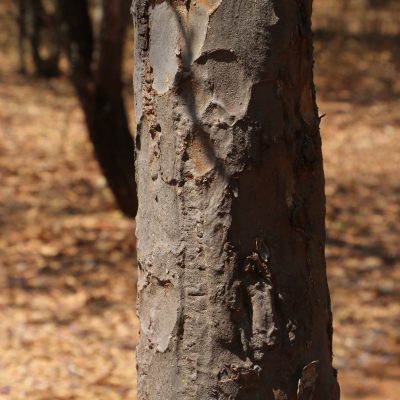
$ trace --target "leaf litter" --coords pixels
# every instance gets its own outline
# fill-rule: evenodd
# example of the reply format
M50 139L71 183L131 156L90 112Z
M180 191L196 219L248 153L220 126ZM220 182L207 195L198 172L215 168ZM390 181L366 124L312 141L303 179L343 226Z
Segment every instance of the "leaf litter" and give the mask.
M10 46L10 32L16 34L9 17L11 2L5 1L0 7L0 18L7 28L0 35L2 62L0 66L0 172L2 187L0 193L0 349L0 399L15 400L94 399L136 399L134 350L137 342L138 324L134 309L136 288L134 223L122 217L114 207L111 195L93 157L80 109L66 77L48 81L16 74L17 56ZM343 399L395 400L399 391L400 365L400 273L398 240L400 231L400 193L398 168L400 151L400 102L398 76L400 61L389 38L375 47L354 37L339 40L317 36L315 43L317 59L315 76L320 114L327 114L322 120L327 196L327 266L330 283L334 316L334 363L339 372Z

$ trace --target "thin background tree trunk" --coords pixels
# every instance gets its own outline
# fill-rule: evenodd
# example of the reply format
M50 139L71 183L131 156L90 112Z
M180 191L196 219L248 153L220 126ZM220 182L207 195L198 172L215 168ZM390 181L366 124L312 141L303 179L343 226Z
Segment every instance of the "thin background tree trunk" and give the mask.
M27 68L26 69L25 48L25 40L27 36L26 25L26 0L18 0L18 12L17 16L18 28L18 44L19 66L19 72L22 74L26 74Z
M89 13L89 6L87 0L59 0L64 24L68 40L68 54L70 62L72 80L75 87L85 115L91 141L95 150L96 157L109 185L120 208L127 216L135 217L137 208L136 184L134 177L134 143L129 129L127 116L124 104L122 88L122 70L123 54L127 25L129 21L129 6L130 0L103 0L103 15L101 23L98 50L95 57L95 48L92 23Z
M54 7L53 11L48 14L41 0L22 0L20 3L21 20L26 19L23 23L28 23L28 33L31 50L32 58L35 67L36 73L40 76L48 78L59 76L60 72L59 67L59 63L61 52L61 40L60 21L58 13L58 0L54 0ZM47 55L42 54L45 47L47 51ZM20 29L23 27L20 24Z
M235 399L248 400L338 400L340 393L332 364L332 322L324 256L325 232L324 222L325 212L324 182L319 125L312 74L311 0L231 0L163 1L135 0L133 6L135 29L135 88L137 135L136 163L139 205L137 227L139 271L138 306L140 321L140 341L137 352L138 372L138 399L143 400Z

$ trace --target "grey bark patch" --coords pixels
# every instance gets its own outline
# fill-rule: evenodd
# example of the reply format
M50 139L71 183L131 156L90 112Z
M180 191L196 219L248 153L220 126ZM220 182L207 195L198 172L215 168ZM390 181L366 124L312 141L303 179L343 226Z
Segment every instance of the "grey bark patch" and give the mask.
M197 79L202 81L209 82L207 90L210 96L206 104L198 104L199 110L205 110L210 103L217 105L231 117L237 120L243 118L247 110L250 99L251 89L252 84L243 66L237 59L233 51L226 49L219 49L202 54L197 61L197 65L194 69L194 73ZM229 85L228 82L235 82L235 85ZM205 97L196 94L196 97Z
M180 27L175 12L168 2L164 2L156 4L150 13L149 25L150 29L150 44L149 57L150 63L153 69L153 88L159 94L164 94L173 86L178 69L178 60L177 53L179 50Z
M196 3L190 10L190 12L185 16L183 16L181 21L186 18L186 23L182 25L182 33L184 37L183 43L184 43L183 59L184 63L187 68L191 65L192 61L199 56L206 37L209 14L207 10L200 4Z
M185 5L172 3L174 8L175 16L178 22L180 29L182 49L182 57L185 68L189 70L193 61L199 57L206 37L208 26L209 16L218 8L222 1L223 0L197 0Z
M203 51L225 48L226 49L235 49L236 53L246 66L245 70L249 73L258 73L258 66L262 65L267 53L270 42L270 34L271 28L277 24L279 20L275 10L275 6L273 1L250 1L237 0L233 1L223 1L220 5L210 17L208 30L206 40L203 47ZM252 51L248 51L250 43L257 43L257 45L252 47Z
M178 312L178 298L175 287L169 281L161 282L150 278L151 282L141 290L142 304L141 314L142 316L140 325L142 333L146 338L148 347L159 352L165 352L168 348L177 320Z
M142 91L135 88L141 88L142 69L141 65L137 64L135 68L133 74L133 85L135 89L135 94L134 98L135 106L135 120L136 124L140 124L141 118L142 120L143 110L143 106ZM134 58L141 57L138 53L136 47L134 50Z

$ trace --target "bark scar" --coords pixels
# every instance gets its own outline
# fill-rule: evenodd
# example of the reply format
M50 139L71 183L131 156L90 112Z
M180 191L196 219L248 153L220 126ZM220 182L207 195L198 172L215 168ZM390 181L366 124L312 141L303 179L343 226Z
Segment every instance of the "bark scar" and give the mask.
M239 331L240 338L243 350L249 358L257 362L261 361L265 357L265 353L273 348L277 345L277 335L278 329L276 319L275 290L273 283L271 267L269 264L270 256L270 251L265 243L262 239L257 238L255 242L255 250L250 256L246 257L239 281L235 282L232 287L234 293L231 302L231 308L236 310L238 318L241 320ZM243 323L245 318L248 323Z
M316 381L318 377L318 369L320 362L317 360L313 361L305 366L302 371L301 376L298 382L297 395L297 400L312 400L314 393Z

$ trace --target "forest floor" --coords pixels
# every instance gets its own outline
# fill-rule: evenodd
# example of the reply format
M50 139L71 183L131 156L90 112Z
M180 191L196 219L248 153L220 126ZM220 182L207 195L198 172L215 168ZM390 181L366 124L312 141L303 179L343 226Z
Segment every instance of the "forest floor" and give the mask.
M134 349L137 342L138 323L135 314L135 254L134 223L124 218L116 211L109 191L92 155L82 116L73 91L65 77L49 81L17 74L17 59L14 52L5 51L0 38L0 316L0 400L90 400L135 399ZM375 46L356 37L331 38L323 36L316 40L316 77L320 114L327 114L322 120L327 194L327 260L334 315L334 361L339 373L343 400L397 400L400 392L400 172L400 110L399 53L389 37Z

